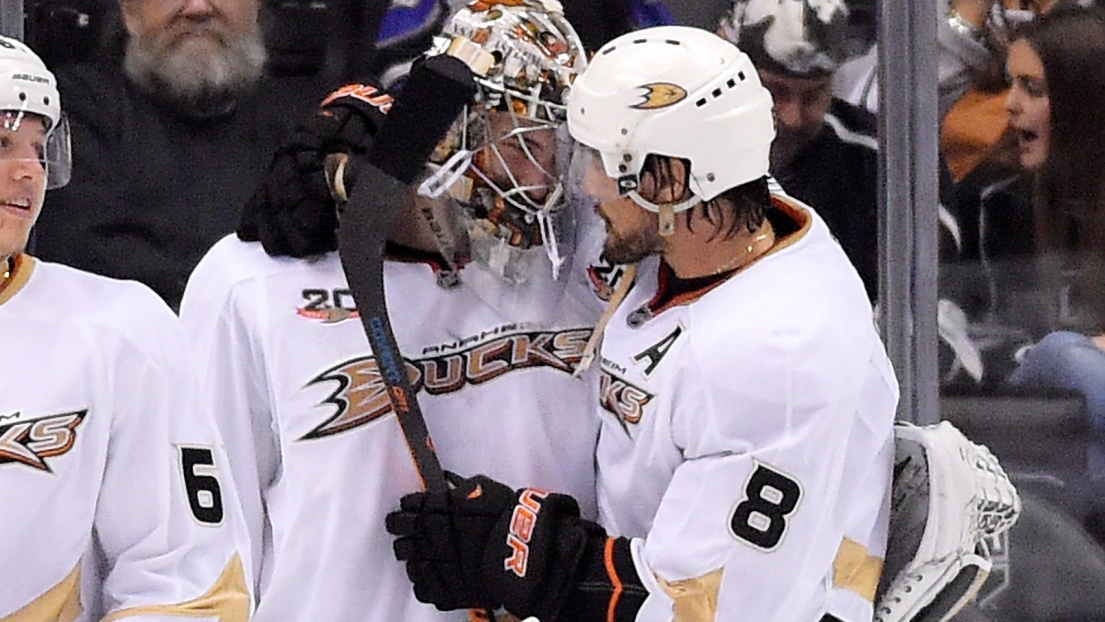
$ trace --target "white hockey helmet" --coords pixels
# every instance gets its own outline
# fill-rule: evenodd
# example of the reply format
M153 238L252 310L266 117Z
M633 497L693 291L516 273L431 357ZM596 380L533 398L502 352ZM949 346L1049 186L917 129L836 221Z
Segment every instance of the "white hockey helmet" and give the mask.
M684 26L660 26L624 34L603 46L573 85L569 101L568 126L573 139L598 152L607 175L619 181L619 190L650 212L660 208L636 193L645 157L651 154L685 159L690 162L690 189L694 197L672 207L675 213L712 199L728 189L768 176L770 147L775 135L770 94L762 85L750 59L734 45L708 31Z
M36 115L44 121L48 131L43 163L47 172L47 188L57 188L68 183L71 167L68 124L62 113L56 79L36 53L20 41L0 35L0 111L3 126L9 129L17 129L19 124L26 115Z
M848 9L844 0L735 0L719 24L719 34L736 44L750 56L757 67L805 76L835 72L848 55Z

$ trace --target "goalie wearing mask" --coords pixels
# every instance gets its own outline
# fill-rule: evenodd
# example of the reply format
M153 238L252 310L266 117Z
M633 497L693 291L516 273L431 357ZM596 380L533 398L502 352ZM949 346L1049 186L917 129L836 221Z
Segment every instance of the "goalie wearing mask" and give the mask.
M560 179L566 167L565 92L587 61L577 36L551 0L478 1L457 12L427 56L446 54L466 60L478 82L476 99L441 141L418 180L410 186L388 237L384 274L391 324L441 462L452 471L485 473L518 486L534 483L573 494L585 516L596 517L594 450L599 425L592 415L597 386L573 376L601 305L580 275L583 260L571 251L573 208ZM392 95L369 85L349 85L333 93L275 156L265 180L243 212L239 230L213 247L191 277L180 311L207 371L204 395L220 419L250 528L258 602L254 620L467 620L465 612L444 613L417 601L383 526L385 512L422 485L393 412L341 266L335 233L341 215L323 174L328 155L348 155L347 187L335 184L336 195L355 191L357 163L366 155L392 104Z
M431 157L432 174L419 188L419 196L434 198L448 196L451 200L436 202L439 208L458 207L473 258L480 260L497 275L513 283L525 282L539 254L545 255L551 263L553 279L559 276L572 217L564 207L566 195L562 178L566 176L569 139L567 134L565 98L572 79L587 61L569 25L556 13L535 13L531 10L507 10L490 5L489 11L462 10L453 19L447 32L456 36L438 39L438 51L461 48L459 41L479 42L479 50L473 50L475 64L489 64L486 76L477 69L478 101L465 112ZM461 259L465 254L445 244L442 249Z

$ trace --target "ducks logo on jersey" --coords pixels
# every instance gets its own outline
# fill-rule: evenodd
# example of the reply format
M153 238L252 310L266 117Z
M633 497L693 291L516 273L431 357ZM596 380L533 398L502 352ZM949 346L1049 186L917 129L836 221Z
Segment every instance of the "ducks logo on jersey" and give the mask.
M629 426L638 424L642 417L645 407L655 396L632 384L604 369L600 376L600 404L601 408L613 414L626 434L631 436ZM604 360L604 368L609 362Z
M415 393L423 390L432 395L456 392L467 386L485 383L513 371L539 366L550 367L570 375L580 360L592 330L587 327L551 332L525 331L492 331L488 334L471 336L452 343L425 348L423 358L405 361L408 375ZM325 383L338 383L332 393L320 403L336 406L336 413L299 439L306 440L327 437L364 425L393 411L375 356L362 356L341 363L323 372L309 382L308 387Z
M26 418L19 412L6 416L0 415L0 467L12 463L23 464L45 472L53 472L45 459L60 456L68 452L74 445L76 438L76 429L83 421L87 413L88 409L34 418Z

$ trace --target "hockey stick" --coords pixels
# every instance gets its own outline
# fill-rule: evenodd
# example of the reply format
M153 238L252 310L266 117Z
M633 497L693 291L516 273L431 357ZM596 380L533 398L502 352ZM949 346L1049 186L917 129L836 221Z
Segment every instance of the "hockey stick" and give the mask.
M448 56L435 56L427 59L414 69L383 123L364 162L353 163L353 171L347 159L329 157L326 170L332 193L340 202L352 178L355 183L341 214L337 235L342 266L357 306L359 317L377 362L378 369L424 488L431 492L446 492L448 485L439 462L408 374L407 364L393 335L386 305L383 277L385 244L395 215L404 204L411 185L422 170L433 149L475 94L476 86L472 73L463 62Z

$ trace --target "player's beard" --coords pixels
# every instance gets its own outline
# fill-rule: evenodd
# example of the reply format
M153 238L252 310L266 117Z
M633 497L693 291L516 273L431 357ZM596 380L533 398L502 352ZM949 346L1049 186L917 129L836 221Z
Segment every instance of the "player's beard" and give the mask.
M201 119L224 115L232 111L237 101L253 89L263 74L266 53L258 26L243 36L234 37L216 22L202 22L203 34L180 32L171 27L160 31L134 34L128 42L123 67L132 82L151 97L189 118Z
M632 264L654 255L660 254L664 245L664 239L660 236L657 224L651 220L638 223L636 227L629 229L615 229L610 220L603 216L607 224L607 233L603 251L604 258L616 264Z

